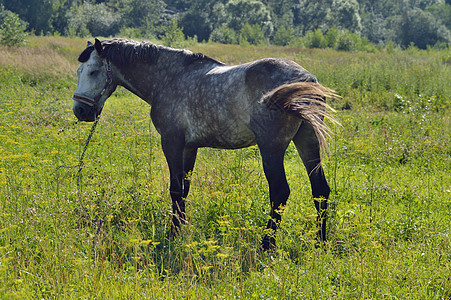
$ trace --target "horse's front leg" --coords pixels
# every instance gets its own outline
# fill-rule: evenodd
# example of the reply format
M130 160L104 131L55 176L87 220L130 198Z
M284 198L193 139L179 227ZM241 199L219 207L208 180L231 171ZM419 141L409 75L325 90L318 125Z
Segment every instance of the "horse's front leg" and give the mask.
M197 154L197 148L185 148L183 154L183 167L184 173L182 189L183 188L182 194L182 198L184 199L188 196L190 185L191 177L195 162Z
M173 213L172 222L172 235L179 231L180 224L186 222L185 209L185 197L187 196L189 189L189 177L186 175L192 171L197 151L195 150L186 150L185 147L184 138L173 135L166 137L162 137L162 148L168 164L170 175L170 193L172 201L172 209Z

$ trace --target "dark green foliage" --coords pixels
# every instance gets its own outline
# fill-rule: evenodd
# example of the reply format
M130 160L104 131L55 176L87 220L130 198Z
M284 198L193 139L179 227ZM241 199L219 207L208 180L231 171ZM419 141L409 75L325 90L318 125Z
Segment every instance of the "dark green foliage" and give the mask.
M114 1L118 3L114 5L115 9L115 14L122 17L121 22L122 27L141 28L144 30L152 28L155 26L159 25L160 16L161 16L166 5L163 1L159 0L127 0L123 1Z
M331 11L331 17L332 21L336 26L340 28L349 30L353 32L360 33L361 29L361 19L359 13L359 5L357 0L334 0L332 4Z
M231 1L226 5L226 9L229 16L230 20L227 25L231 28L238 32L246 25L244 24L249 24L253 26L257 25L263 32L265 36L270 36L273 31L273 25L271 21L270 12L262 2L254 0L239 0L237 1Z
M253 45L264 45L265 43L265 35L260 26L256 24L252 25L248 24L250 23L245 23L243 27L241 28L239 36L239 43L242 45L252 44Z
M319 29L318 29L313 32L310 31L306 33L305 38L306 42L306 46L309 48L326 48L327 46L327 42L321 30Z
M0 3L4 5L5 9L9 10L17 14L22 20L26 21L29 25L29 30L34 32L38 34L46 34L53 31L52 25L51 23L53 18L56 14L55 11L56 1L42 0L1 0ZM55 7L53 4L55 1Z
M214 29L210 36L210 41L215 42L226 44L236 44L237 42L237 36L235 31L224 25L220 27L215 29Z
M112 36L119 35L150 38L162 35L161 26L170 26L172 19L176 18L186 37L197 37L198 41L215 41L223 43L237 43L241 36L241 40L254 44L294 45L318 48L339 48L345 50L361 50L362 42L355 42L359 39L375 44L369 48L372 52L379 45L383 46L392 41L395 45L406 48L412 44L421 49L425 49L429 46L448 49L451 42L451 5L449 1L435 0L320 0L316 1L302 0L222 0L218 1L198 0L89 0L82 1L63 0L0 0L6 9L15 13L29 24L28 30L38 34L56 34L84 36ZM250 35L255 37L243 37L242 30L246 23L252 27L244 28L244 34L248 34L251 28L254 32L258 25L263 37L255 32ZM356 34L359 36L345 35L338 38L337 31ZM322 40L318 30L322 32L326 41Z
M94 4L86 3L78 7L74 7L68 14L69 34L80 36L87 36L86 28L90 34L94 36L108 36L115 35L120 29L121 17L104 4ZM76 30L71 32L72 29Z
M183 26L183 33L188 36L192 37L197 36L200 41L207 41L209 38L211 33L211 29L206 19L201 13L190 11L181 18L180 22Z
M325 35L325 37L327 45L328 48L332 48L332 49L336 48L337 43L339 38L340 33L336 26L329 28L329 29Z
M451 42L451 32L439 21L430 13L417 8L409 11L404 14L401 20L400 42L403 46L407 46L413 43L418 47L424 49L429 45L433 45L438 42Z
M276 31L273 38L273 44L277 45L284 46L288 45L293 39L294 34L293 33L293 29L289 27L288 28L282 25Z
M197 38L195 37L186 39L184 34L183 33L183 29L178 27L177 19L173 19L171 25L169 26L164 26L160 29L164 32L163 34L159 36L162 41L163 44L170 47L179 48L183 48L187 47L190 43L195 43Z
M27 23L20 19L18 15L14 13L6 11L6 12L0 10L0 19L1 23L0 28L0 36L1 34L0 44L11 46L20 46L25 44L27 35L26 31Z

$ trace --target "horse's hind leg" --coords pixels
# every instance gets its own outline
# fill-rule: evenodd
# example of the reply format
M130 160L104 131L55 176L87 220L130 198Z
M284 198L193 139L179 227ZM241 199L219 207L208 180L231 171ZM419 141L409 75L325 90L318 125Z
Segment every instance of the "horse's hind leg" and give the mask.
M264 171L269 186L270 202L271 203L270 218L267 224L267 229L272 232L269 232L265 235L262 241L262 246L263 250L267 250L275 248L275 240L273 235L281 220L281 217L279 209L284 206L285 206L290 193L289 186L287 182L283 162L286 149L290 141L288 140L275 144L273 139L265 138L264 141L257 141L261 153ZM269 134L266 136L275 136L270 134Z
M319 228L318 235L319 240L324 241L326 240L326 235L327 201L330 193L330 189L326 179L321 165L320 148L320 144L312 127L310 124L304 122L301 126L293 139L293 140L300 156L307 171L311 185L314 203L318 213L317 222Z
M262 150L261 152L264 170L269 185L270 203L271 203L270 218L267 225L267 230L275 231L278 225L281 220L281 216L279 212L280 206L285 206L290 193L290 190L286 178L283 161L285 150L284 148L283 151L273 152ZM262 243L262 249L267 250L275 247L275 240L273 236L273 232L269 232L264 236Z

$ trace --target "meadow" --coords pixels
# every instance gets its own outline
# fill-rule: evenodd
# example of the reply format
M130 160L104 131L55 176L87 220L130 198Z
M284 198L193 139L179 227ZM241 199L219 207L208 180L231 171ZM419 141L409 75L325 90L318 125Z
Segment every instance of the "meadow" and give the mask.
M269 212L269 197L257 147L231 151L201 149L192 177L192 188L187 201L188 223L176 239L168 239L171 217L168 171L157 133L149 117L150 106L127 91L119 88L108 100L85 156L83 168L78 178L78 163L92 124L77 122L71 110L71 96L76 87L77 58L87 40L61 37L31 37L28 46L20 48L0 47L0 299L367 299L451 299L451 50L396 50L371 53L280 47L241 47L236 45L198 44L189 48L233 65L265 57L284 57L294 60L316 75L322 84L336 90L343 97L331 103L342 126L331 125L334 133L329 140L329 153L324 156L324 168L332 190L328 220L329 241L316 247L315 211L307 175L293 145L287 151L285 164L291 192L276 239L279 247L273 252L261 253L260 244Z

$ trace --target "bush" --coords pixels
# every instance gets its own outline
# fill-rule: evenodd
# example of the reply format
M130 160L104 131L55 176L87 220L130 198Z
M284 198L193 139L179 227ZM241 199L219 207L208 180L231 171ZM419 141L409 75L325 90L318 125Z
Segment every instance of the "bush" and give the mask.
M282 25L282 26L278 28L274 35L273 42L276 45L285 46L291 43L293 39L294 34L293 33L293 29L289 27L290 28L286 28L286 27Z
M172 19L172 22L170 26L162 26L161 29L164 33L158 37L162 40L163 45L170 47L179 48L184 48L197 42L197 37L190 38L186 39L183 32L183 28L178 27L177 19Z
M336 26L333 27L328 29L327 33L325 34L326 44L327 42L327 47L335 49L337 45L339 39L340 33Z
M359 46L361 39L358 35L347 30L343 30L340 34L336 48L336 50L343 51L352 51L359 50Z
M218 28L214 29L210 36L209 40L213 42L216 42L226 44L235 44L237 43L237 39L236 32L225 25Z
M317 28L314 32L310 31L307 32L304 38L307 47L310 48L326 48L327 46L327 42L321 30Z
M260 27L259 25L255 24L256 25L251 25L247 22L242 28L240 32L239 39L240 46L241 45L245 45L249 44L256 45L264 45L266 41L265 42L265 37L264 33Z
M3 24L0 25L0 30L1 38L0 43L4 45L11 46L20 46L26 44L26 38L28 34L25 31L27 26L27 22L21 20L17 14L7 11L6 10L5 15L3 20Z
M119 33L119 36L135 39L138 39L143 38L143 33L141 29L141 28L122 27Z

